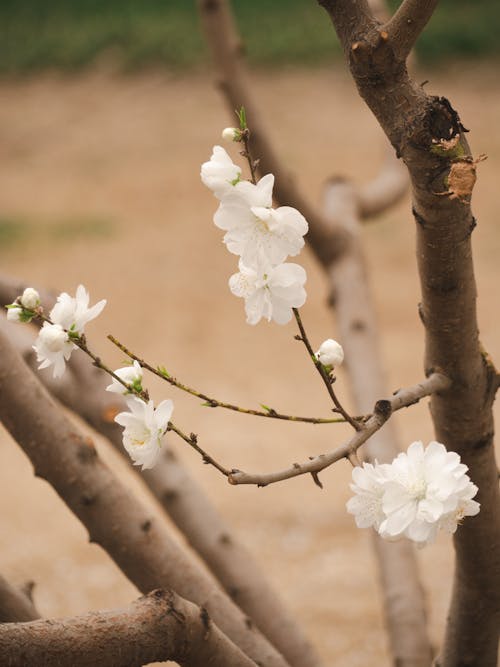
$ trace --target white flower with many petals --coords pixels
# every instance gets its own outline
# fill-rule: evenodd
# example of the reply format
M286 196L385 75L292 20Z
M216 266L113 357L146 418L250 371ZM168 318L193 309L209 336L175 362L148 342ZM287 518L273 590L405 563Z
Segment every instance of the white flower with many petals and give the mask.
M215 225L226 231L224 242L230 252L240 256L247 266L252 266L263 261L276 265L282 262L289 256L296 256L304 246L304 236L308 230L307 222L300 212L288 206L271 209L274 178L272 174L265 176L255 185L248 182L240 182L222 201L214 217Z
M84 333L85 325L100 314L106 304L106 300L102 300L97 303L93 307L89 308L89 295L83 285L79 285L76 292L76 296L72 297L66 293L59 294L55 305L50 312L50 318L54 324L59 324L63 329L75 331L79 334Z
M27 287L23 292L23 293L19 300L21 305L25 308L29 310L34 310L40 303L40 298L39 294L35 289L31 287Z
M365 462L362 467L356 466L352 472L353 483L349 486L355 494L347 503L347 511L354 515L356 525L360 528L365 528L373 526L377 530L385 517L385 515L382 509L382 501L384 490L384 483L389 479L390 473L390 467L388 464L374 465Z
M71 341L61 325L57 324L52 324L45 322L33 347L37 354L37 361L41 362L38 368L42 369L53 365L53 378L61 377L65 370L65 363L70 357L72 352L76 347Z
M239 273L232 275L229 281L229 285L233 294L245 299L245 309L247 316L247 323L254 325L264 318L269 321L273 319L277 324L286 324L292 319L292 308L298 308L303 305L306 299L306 293L304 287L306 280L306 272L301 266L291 263L281 264L275 267L265 266L255 269L247 267L240 259L239 266Z
M173 410L173 401L164 399L155 409L152 399L147 403L138 397L131 397L126 400L130 412L121 412L114 418L117 423L124 427L123 442L125 448L135 465L141 465L143 470L153 468L157 461L160 453L163 437L166 433Z
M332 339L327 339L321 344L319 349L314 356L325 366L338 367L343 363L344 357L344 352L342 346L336 341Z
M351 488L356 494L347 504L348 511L354 514L358 525L373 525L384 539L396 539L406 537L421 546L432 542L440 529L453 533L464 516L473 516L479 512L479 504L472 499L478 490L467 475L468 467L461 463L459 455L454 452L448 452L442 443L432 442L424 449L422 442L413 442L407 452L399 454L391 464L358 467L353 470L353 484Z
M202 164L201 169L201 180L213 193L218 199L222 199L226 195L233 189L234 185L240 181L241 175L241 168L234 164L225 150L219 146L214 146L212 155L209 161Z
M141 367L135 359L133 364L116 370L113 372L128 385L131 385L133 389L140 391L142 382L143 372ZM126 394L130 392L119 382L114 377L112 383L106 387L107 391L115 393Z

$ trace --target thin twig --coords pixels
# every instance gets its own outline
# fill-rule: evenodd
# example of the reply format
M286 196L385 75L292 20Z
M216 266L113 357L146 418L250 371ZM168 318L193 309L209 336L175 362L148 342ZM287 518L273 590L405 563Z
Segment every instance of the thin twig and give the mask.
M88 346L86 338L84 334L78 334L64 329L71 341L80 349L92 359L93 365L102 370L124 386L128 393L132 394L145 401L149 401L149 394L147 390L135 388L133 385L127 383L107 366L102 361ZM228 478L231 472L225 468L199 446L197 440L197 435L192 433L188 436L172 422L168 421L167 431L173 431L190 446L198 452L202 457L204 462L213 466ZM40 319L50 324L54 323L40 311L36 313L35 318Z
M303 463L294 463L289 467L279 471L267 473L247 473L238 470L231 473L228 479L231 484L254 484L261 487L304 474L316 474L343 458L349 458L375 433L380 429L395 411L413 404L417 402L424 397L446 389L450 384L449 379L440 373L434 373L420 383L405 389L401 389L388 399L376 401L373 414L365 424L344 444L329 452L314 457Z
M261 411L243 407L218 400L181 382L169 374L162 367L155 367L151 365L131 351L123 344L112 335L108 335L108 339L131 359L137 361L141 367L145 369L164 380L173 386L204 401L206 406L211 408L215 408L219 407L245 414L273 419L315 424L346 423L346 418L328 418L306 417L284 414L278 412L272 408ZM363 420L365 416L359 416L357 419Z
M296 337L303 342L313 363L321 377L334 404L337 412L338 412L343 416L345 420L351 424L356 431L360 431L361 427L359 421L349 415L347 411L343 408L334 391L332 385L333 379L326 371L322 363L317 358L313 350L308 338L299 313L298 309L292 308L293 312L300 331L300 337Z
M214 466L218 470L227 477L229 477L232 471L225 468L220 464L204 450L198 445L197 434L192 433L188 436L174 425L172 422L169 422L167 430L172 431L175 433L201 455L204 463Z

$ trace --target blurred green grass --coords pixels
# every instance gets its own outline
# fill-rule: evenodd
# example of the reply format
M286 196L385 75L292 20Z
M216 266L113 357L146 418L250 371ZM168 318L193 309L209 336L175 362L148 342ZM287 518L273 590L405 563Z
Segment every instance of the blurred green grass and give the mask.
M161 66L182 70L202 66L208 56L200 32L194 0L0 0L0 73L14 75L49 69L69 71L84 67L103 57L111 59L127 72L151 66ZM330 62L339 55L340 50L327 15L314 0L234 0L233 5L244 40L249 61L253 66L281 66L285 64L301 64L312 65ZM442 0L431 22L419 41L419 57L425 61L494 56L500 55L500 0ZM398 0L391 0L392 6L398 6Z
M114 235L115 229L114 224L109 220L103 218L91 217L71 216L59 219L50 220L2 215L0 219L0 252L29 247L34 248L42 242L49 243L59 243L73 242L77 240L97 240L106 239Z

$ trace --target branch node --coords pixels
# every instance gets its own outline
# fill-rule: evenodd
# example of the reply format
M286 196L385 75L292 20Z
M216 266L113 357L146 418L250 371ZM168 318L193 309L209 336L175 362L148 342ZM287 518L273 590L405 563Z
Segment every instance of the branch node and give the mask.
M374 414L376 414L383 418L384 422L390 417L392 413L392 409L391 402L386 399L381 399L376 402L374 408Z

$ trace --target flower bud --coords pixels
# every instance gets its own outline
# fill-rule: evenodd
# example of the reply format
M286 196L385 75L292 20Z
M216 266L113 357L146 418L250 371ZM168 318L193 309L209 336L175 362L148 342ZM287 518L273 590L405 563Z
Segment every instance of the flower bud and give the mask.
M326 339L321 345L319 349L316 353L316 358L320 361L323 366L337 367L341 365L344 359L344 352L342 346L336 341L332 339Z
M226 141L239 141L241 136L240 130L234 127L226 127L222 132L222 138Z
M39 294L35 289L31 287L27 287L20 298L20 302L23 307L29 310L34 310L40 303L40 298Z
M21 317L23 310L21 307L17 306L14 306L7 308L7 320L14 322L19 322L21 321Z

